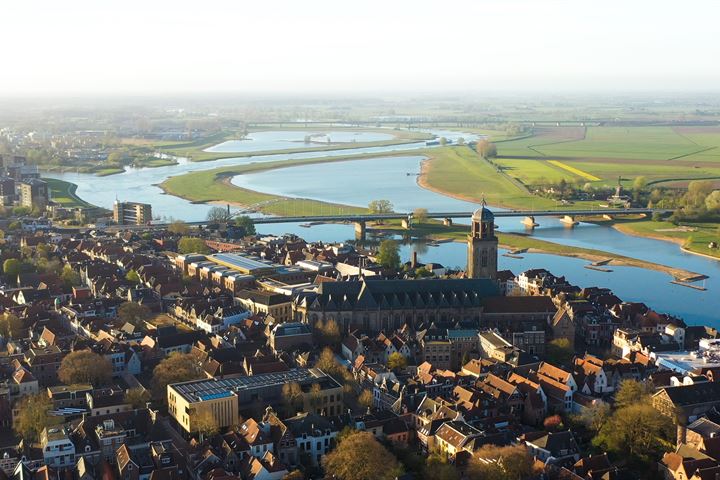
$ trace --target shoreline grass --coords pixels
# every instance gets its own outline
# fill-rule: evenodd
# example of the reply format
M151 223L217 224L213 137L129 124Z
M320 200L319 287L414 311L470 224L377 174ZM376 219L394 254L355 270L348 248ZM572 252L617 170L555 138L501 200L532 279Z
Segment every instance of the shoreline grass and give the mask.
M74 183L52 178L42 178L47 183L49 188L52 201L60 204L66 208L95 208L95 206L82 199L76 194L77 184Z

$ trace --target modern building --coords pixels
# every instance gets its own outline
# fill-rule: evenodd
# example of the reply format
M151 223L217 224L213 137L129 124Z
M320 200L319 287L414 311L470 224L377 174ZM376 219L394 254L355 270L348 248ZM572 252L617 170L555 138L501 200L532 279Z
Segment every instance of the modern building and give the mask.
M123 225L144 225L152 220L152 209L150 204L131 202L122 202L115 200L113 207L113 218L116 224Z
M24 207L43 209L48 205L50 199L49 194L49 190L47 182L39 179L30 179L22 181L18 185L19 204Z
M15 180L10 177L4 176L0 178L0 205L5 206L9 206L13 204L15 200L16 196L15 187Z
M494 233L494 214L484 206L480 209L476 210L473 214L471 221L471 232L468 236L467 277L475 279L483 278L496 279L498 268L498 240Z
M319 369L294 369L288 371L233 378L215 378L172 384L167 389L169 413L188 434L197 431L199 421L209 414L217 426L223 428L239 424L240 409L271 405L284 406L285 401L282 391L285 384L296 383L301 387L303 410L319 414L338 415L343 411L343 387Z

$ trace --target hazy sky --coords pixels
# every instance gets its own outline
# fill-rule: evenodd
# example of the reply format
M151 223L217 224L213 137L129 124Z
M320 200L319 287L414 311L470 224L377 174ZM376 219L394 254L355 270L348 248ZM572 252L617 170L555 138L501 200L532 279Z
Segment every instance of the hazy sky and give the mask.
M0 96L106 93L279 92L442 92L506 90L716 90L720 85L720 39L717 34L720 3L716 0L671 1L620 0L587 1L507 0L436 1L400 0L315 1L245 0L226 1L130 0L44 1L16 0L3 2L0 18L0 46L1 56Z

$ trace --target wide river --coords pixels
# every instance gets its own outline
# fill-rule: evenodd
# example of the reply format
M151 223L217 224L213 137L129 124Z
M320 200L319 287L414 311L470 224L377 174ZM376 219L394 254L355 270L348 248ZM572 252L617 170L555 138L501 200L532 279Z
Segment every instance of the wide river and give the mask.
M423 142L398 146L357 148L359 149L231 158L208 162L182 162L175 166L129 170L122 174L105 177L72 173L48 175L78 184L78 196L92 203L110 208L115 198L151 203L155 216L188 220L203 220L210 206L196 204L165 194L156 185L170 176L227 165L299 158L308 158L364 152L409 151L407 156L379 158L293 167L236 176L232 181L236 185L267 193L362 206L374 199L389 199L397 211L409 211L422 207L432 211L465 211L473 209L476 205L423 189L416 184L422 156L412 155L412 150L425 146ZM565 228L556 218L541 218L533 236L563 244L600 249L709 275L705 292L671 284L667 274L633 267L613 267L611 274L585 269L585 260L543 254L524 254L522 259L500 257L500 268L509 269L517 273L529 268L546 268L557 275L565 275L572 282L580 286L609 286L621 298L627 301L642 301L658 311L676 314L692 324L702 323L720 327L718 316L720 309L720 262L682 252L676 244L649 239L627 236L609 227L583 223L572 229ZM259 226L261 233L295 233L310 241L342 241L353 238L353 225L320 225L307 229L292 223ZM466 259L466 245L458 243L446 243L432 248L419 241L403 245L403 258L408 259L412 250L417 250L421 261L440 263L449 267L464 266ZM497 223L502 232L526 231L517 218L498 218ZM454 139L460 135L452 132L433 132ZM273 138L282 140L287 132L274 132ZM223 146L238 152L247 145ZM298 137L301 141L306 133L301 132Z

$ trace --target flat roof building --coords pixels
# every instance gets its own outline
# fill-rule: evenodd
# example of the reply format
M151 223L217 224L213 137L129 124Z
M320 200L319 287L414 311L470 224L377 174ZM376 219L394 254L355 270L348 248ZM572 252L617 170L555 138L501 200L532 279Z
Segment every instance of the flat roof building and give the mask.
M150 204L131 202L125 202L115 201L113 208L113 218L115 222L120 225L144 225L152 220L152 209Z

